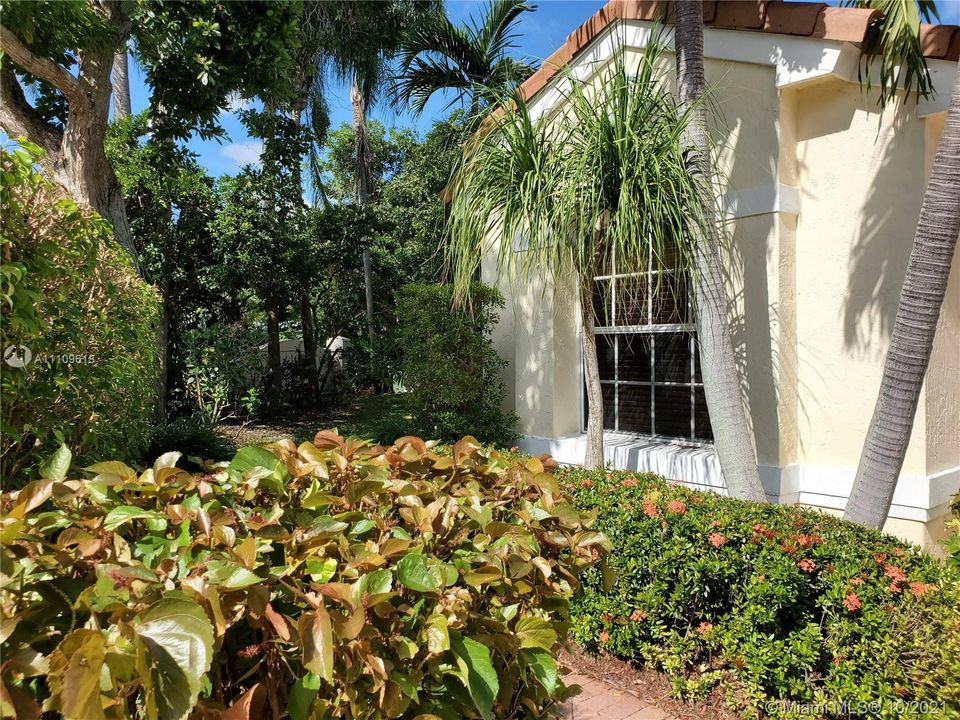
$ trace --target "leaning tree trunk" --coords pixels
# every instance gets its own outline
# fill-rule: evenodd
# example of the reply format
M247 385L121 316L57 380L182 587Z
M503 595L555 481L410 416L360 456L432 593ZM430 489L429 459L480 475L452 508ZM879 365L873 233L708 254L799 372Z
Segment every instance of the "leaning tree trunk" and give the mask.
M582 333L583 367L588 406L588 411L584 465L588 470L603 467L604 463L603 436L603 401L598 364L591 282L590 278L580 278L580 300L582 319Z
M366 207L369 201L370 161L366 121L366 99L355 77L351 87L351 101L353 113L355 174L355 196L358 204L362 207ZM376 337L374 321L374 311L372 267L369 249L365 247L362 255L364 276L367 326L371 349Z
M705 88L703 49L703 7L701 1L686 0L673 5L676 13L675 44L679 101L682 111L692 107L691 117L684 134L684 145L694 150L690 163L691 171L699 180L704 225L691 224L690 230L693 242L695 310L704 390L717 452L728 493L732 496L760 502L765 500L745 410L727 318L725 290L720 263L720 247L713 191L711 160L705 109L702 98Z
M125 43L115 57L113 68L113 118L116 120L131 117L132 110L129 77L128 52Z
M0 127L13 138L23 135L40 146L46 152L42 164L52 177L78 203L91 207L112 224L116 241L130 253L131 264L139 271L135 248L119 183L107 158L104 149L111 95L111 73L116 49L125 44L131 25L119 2L106 6L115 33L99 46L79 53L76 75L68 73L57 65L35 55L10 31L3 27L0 33L0 45L5 53L0 111ZM7 64L8 58L19 67L49 82L62 93L68 104L68 115L62 131L46 122L26 100L15 75Z
M887 517L910 438L924 378L928 365L938 321L960 232L960 63L958 65L951 101L924 197L883 372L878 399L863 448L860 462L845 514L846 519L871 527L881 528Z

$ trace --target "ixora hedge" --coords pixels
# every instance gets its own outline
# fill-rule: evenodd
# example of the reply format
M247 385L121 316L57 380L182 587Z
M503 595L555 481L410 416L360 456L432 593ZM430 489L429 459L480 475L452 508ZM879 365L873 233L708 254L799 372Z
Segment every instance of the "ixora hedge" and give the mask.
M467 438L444 450L409 436L385 448L323 432L299 447L288 441L240 450L232 460L193 475L177 468L178 452L161 456L151 468L139 473L119 462L102 462L85 469L86 479L69 477L70 454L64 448L43 467L42 479L2 498L2 682L0 698L3 714L37 718L41 710L83 720L108 717L186 718L476 718L539 717L545 707L567 695L551 652L568 628L568 599L578 586L577 576L607 554L607 538L590 529L539 459L508 460Z
M572 636L586 647L654 665L670 675L677 695L698 698L717 686L724 690L729 704L748 716L801 717L960 717L960 572L891 537L818 512L791 506L749 503L670 484L655 476L574 470L559 477L574 493L578 506L598 512L595 528L608 536L614 548L603 569L591 569L583 576L583 595L572 604Z

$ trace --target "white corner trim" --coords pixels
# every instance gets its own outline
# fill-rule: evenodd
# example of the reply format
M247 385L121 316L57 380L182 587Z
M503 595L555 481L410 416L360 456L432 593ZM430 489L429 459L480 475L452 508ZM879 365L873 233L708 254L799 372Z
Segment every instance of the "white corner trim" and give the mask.
M800 212L800 194L799 187L775 183L730 191L724 195L725 216L729 219L776 213L782 213L796 215Z
M604 455L607 466L617 469L653 472L695 489L727 493L716 452L712 446L692 446L623 433L604 432ZM788 504L800 503L835 510L844 510L856 475L856 468L792 464L785 467L761 464L759 471L766 495L770 501ZM951 497L960 490L960 466L928 476L901 474L888 517L927 523L943 516L948 510ZM548 453L562 464L582 464L585 455L586 439L584 433L553 437L524 436L518 444L522 450L533 454Z
M782 35L769 33L708 28L704 29L704 54L706 58L774 67L777 88L794 86L832 75L847 80L852 76L856 81L856 66L861 53L855 45L840 41ZM643 50L656 36L667 49L672 49L673 29L645 21L617 20L612 23L566 66L566 72L579 81L584 81L605 65L616 49ZM536 119L547 113L559 103L569 90L569 81L562 71L536 95L530 106L531 119Z
M932 98L919 100L917 111L918 118L947 111L951 98L955 75L958 70L958 63L949 61L928 59L927 63L931 78L934 93Z

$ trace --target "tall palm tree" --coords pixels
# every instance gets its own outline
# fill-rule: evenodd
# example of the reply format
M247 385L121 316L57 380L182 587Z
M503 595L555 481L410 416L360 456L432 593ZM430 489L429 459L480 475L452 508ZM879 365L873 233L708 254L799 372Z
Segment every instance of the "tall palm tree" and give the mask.
M577 281L583 331L584 377L589 401L585 466L596 467L603 465L603 406L594 332L593 283L602 265L613 255L622 266L662 269L677 255L677 276L682 276L691 258L683 239L689 221L702 217L697 188L687 170L681 138L688 114L680 110L656 69L658 50L652 43L641 59L637 73L628 72L621 51L595 89L569 77L564 123L533 119L526 103L514 96L514 111L500 114L471 143L450 184L448 261L458 295L463 300L482 254L495 252L501 278L549 280L552 287L572 275ZM637 296L626 296L624 304L636 303ZM517 238L523 238L523 247L517 248Z
M951 101L923 200L913 245L905 276L880 386L879 396L869 428L845 515L847 519L872 527L881 527L887 517L907 449L940 313L960 232L960 65L958 65Z
M471 17L469 24L456 25L442 12L435 13L423 22L412 26L403 38L400 54L399 73L395 79L394 92L398 101L408 104L416 114L422 113L429 99L438 92L449 90L454 94L449 104L461 103L467 107L472 118L476 118L480 112L500 102L534 70L531 65L508 55L515 38L515 25L523 13L533 11L537 7L522 0L490 0L480 20Z
M711 221L691 224L695 266L693 276L699 351L704 388L717 453L728 492L733 496L760 502L765 500L740 385L727 318L725 290L720 262L717 208L703 94L706 89L703 55L703 14L702 1L676 2L675 46L679 105L681 111L690 114L690 122L686 124L685 145L693 150L690 160L691 176L698 189L700 212Z
M847 519L872 527L881 527L886 520L909 442L923 381L928 365L938 320L960 231L960 70L959 66L950 104L922 205L885 363L878 396L845 515ZM879 103L884 107L902 92L904 100L915 90L917 98L931 95L932 85L919 40L920 19L930 22L940 18L933 0L848 0L847 5L872 8L881 13L865 43L861 69L880 64ZM861 82L870 87L870 72L861 72Z
M132 110L129 76L129 67L128 63L129 51L124 42L115 56L112 74L113 96L113 121L131 116Z

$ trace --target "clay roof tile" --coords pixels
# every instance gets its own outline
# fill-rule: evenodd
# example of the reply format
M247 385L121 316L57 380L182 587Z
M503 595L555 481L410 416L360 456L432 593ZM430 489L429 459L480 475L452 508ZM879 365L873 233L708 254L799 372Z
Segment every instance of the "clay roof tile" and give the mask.
M956 28L955 26L923 24L921 23L919 37L921 46L924 56L938 59L945 57L950 47L952 37Z
M748 29L759 30L764 26L764 19L767 2L766 0L730 0L717 4L715 18L712 25L719 27L738 29Z
M781 34L809 36L813 33L820 15L827 6L822 3L795 3L771 2L767 6L763 31Z
M825 7L819 15L811 36L819 38L852 42L862 42L866 36L871 21L877 11L870 9Z

